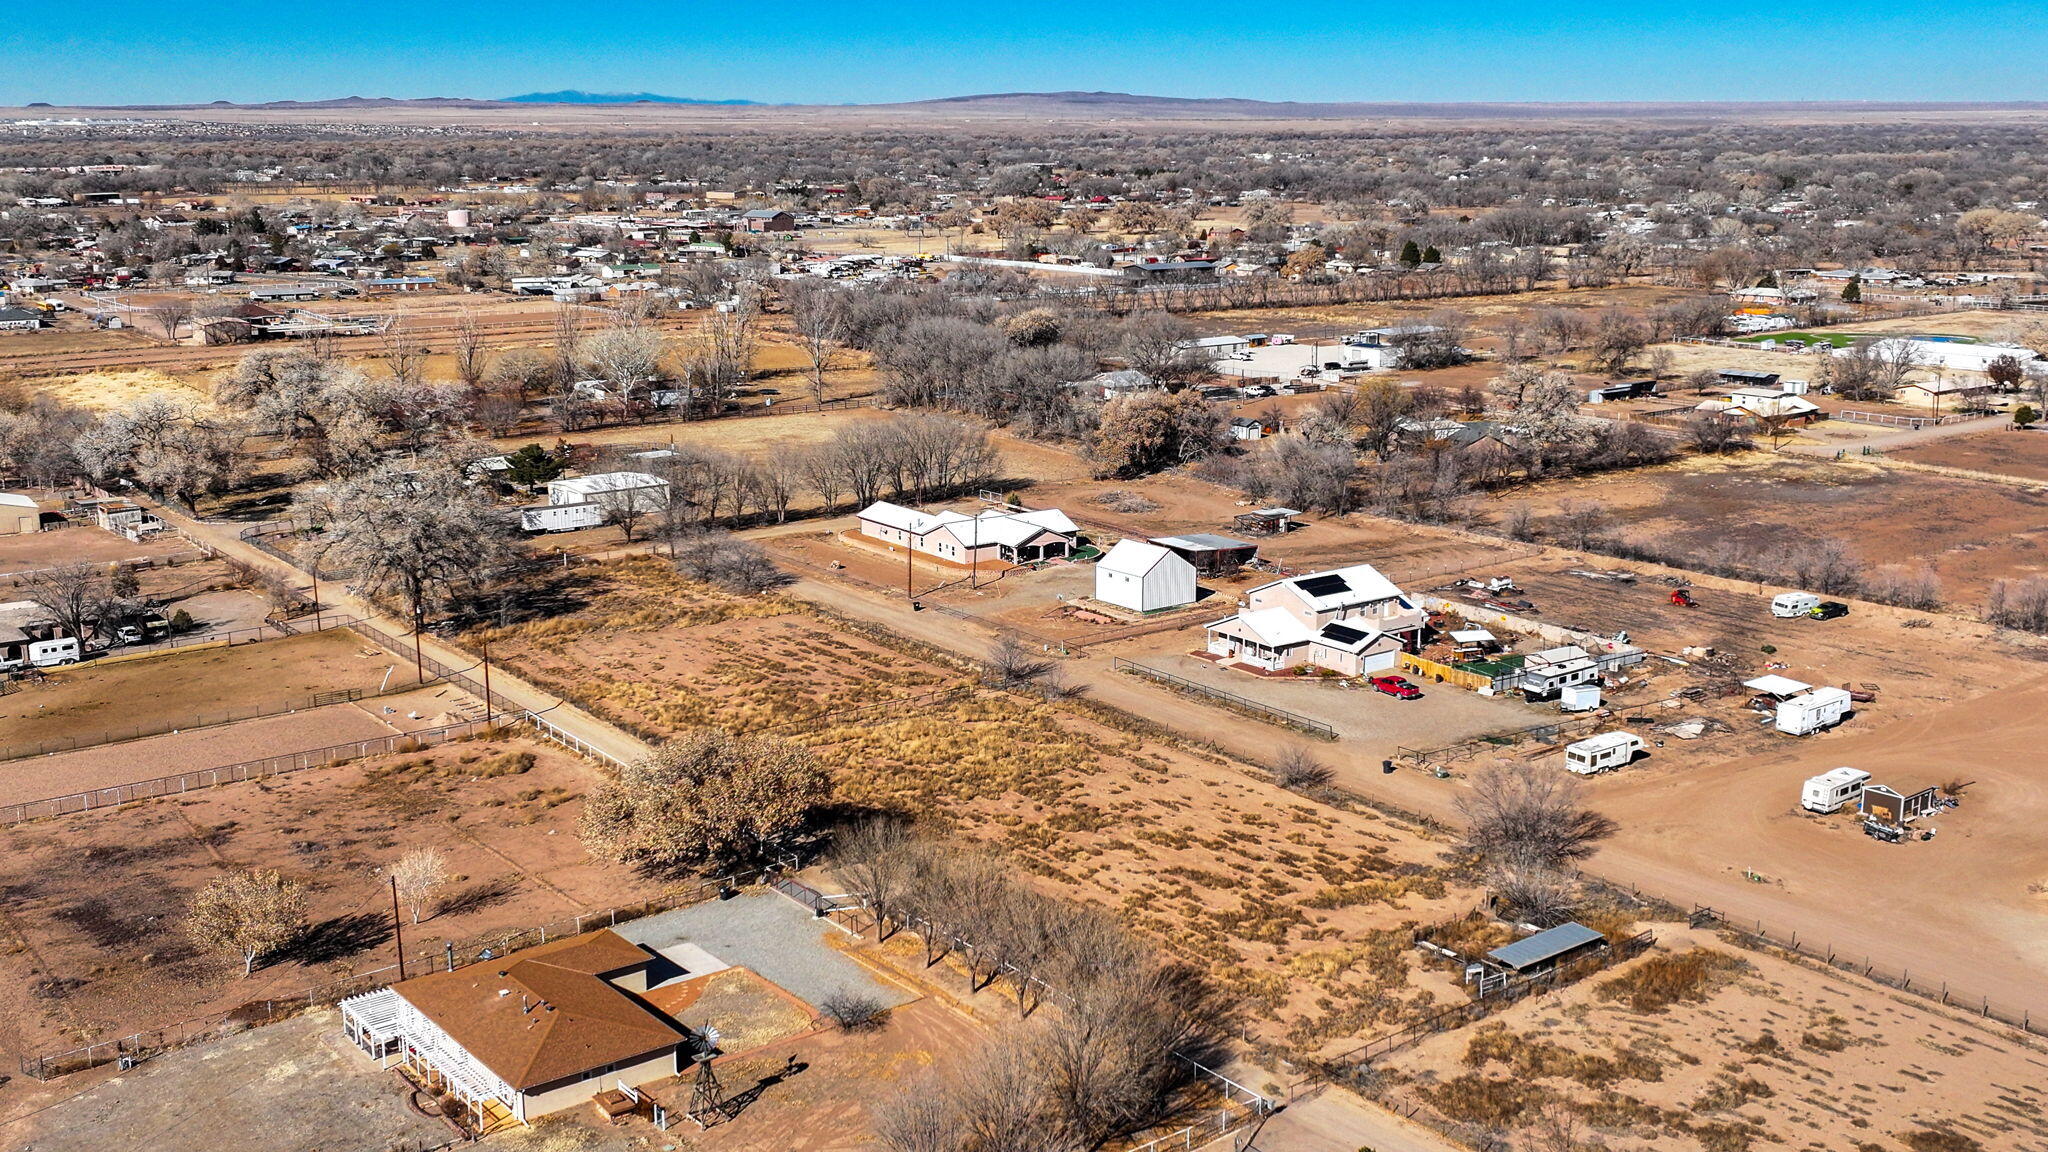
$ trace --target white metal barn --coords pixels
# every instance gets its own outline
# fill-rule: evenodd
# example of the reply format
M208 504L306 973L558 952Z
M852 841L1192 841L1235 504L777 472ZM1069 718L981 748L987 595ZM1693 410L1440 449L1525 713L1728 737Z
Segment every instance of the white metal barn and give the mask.
M1186 559L1165 547L1125 538L1111 548L1097 565L1095 599L1142 613L1147 613L1185 606L1195 602L1197 594L1195 569Z

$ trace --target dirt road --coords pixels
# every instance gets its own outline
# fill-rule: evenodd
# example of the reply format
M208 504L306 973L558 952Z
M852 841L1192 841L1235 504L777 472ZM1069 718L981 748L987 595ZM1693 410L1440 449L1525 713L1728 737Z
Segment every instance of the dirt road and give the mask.
M650 750L646 744L501 668L493 667L490 686L502 706L533 712L575 740L582 742L604 755L623 762L643 758ZM311 579L299 569L237 537L235 525L194 520L178 510L151 503L152 510L183 533L229 557L263 571L276 573L301 590L310 590ZM329 583L321 588L321 603L330 611L352 614L394 637L408 637L408 626L388 617L379 608ZM479 677L477 658L430 635L419 638L420 654L453 668Z
M1970 915L1938 908L1885 911L1880 878L1886 865L1918 865L1919 857L1862 859L1862 836L1836 882L1784 888L1745 880L1743 868L1769 869L1771 861L1743 857L1741 847L1757 838L1739 819L1709 838L1678 831L1657 816L1675 801L1660 791L1612 805L1624 830L1586 866L1590 874L1684 907L1706 904L1736 920L1761 918L1771 930L1820 941L1894 971L1908 970L2010 1008L2048 1017L2048 937L2015 911ZM1281 749L1306 741L1289 731L1222 710L1112 670L1105 651L1062 663L1068 681L1098 700L1256 763L1270 763ZM1971 755L2024 755L2025 717L2039 710L1995 697L1977 701L1970 718L1910 720L1857 733L1853 741L1799 747L1786 755L1875 764L1887 748L1895 758L1943 759L1929 725L1941 726L1951 741L1961 733L1982 733L1995 714L2009 717L1990 747L1971 750ZM911 610L906 602L806 577L787 591L850 618L885 626L900 634L973 659L983 658L993 633L955 617ZM1382 774L1377 756L1353 743L1309 744L1336 771L1336 784L1366 799L1450 823L1458 822L1457 800L1465 784L1410 771ZM1768 819L1794 802L1777 777L1813 774L1805 767L1777 768L1771 785L1751 784L1738 766L1713 766L1713 776L1675 777L1675 783L1693 781L1690 803L1715 803L1719 792L1748 797L1758 819ZM2024 699L2048 705L2048 681L2029 688ZM1953 881L1963 891L1976 881L1959 873ZM2033 802L2004 795L2000 802Z

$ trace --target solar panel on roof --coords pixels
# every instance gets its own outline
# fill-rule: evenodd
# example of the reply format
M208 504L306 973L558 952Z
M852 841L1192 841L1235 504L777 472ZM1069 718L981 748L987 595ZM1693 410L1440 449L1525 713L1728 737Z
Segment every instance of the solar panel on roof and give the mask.
M1368 633L1337 623L1331 623L1324 627L1322 633L1324 637L1337 643L1347 645L1356 643L1364 639Z
M1350 586L1341 576L1333 574L1324 574L1298 580L1296 585L1311 596L1320 598L1350 591Z

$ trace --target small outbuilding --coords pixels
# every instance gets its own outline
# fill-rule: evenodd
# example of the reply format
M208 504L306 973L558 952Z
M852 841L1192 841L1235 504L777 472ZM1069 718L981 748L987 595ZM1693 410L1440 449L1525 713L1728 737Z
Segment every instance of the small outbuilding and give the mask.
M1302 515L1300 510L1281 507L1272 507L1238 515L1233 520L1238 530L1253 534L1270 536L1281 535L1297 527L1292 518Z
M1257 557L1258 544L1216 534L1194 533L1175 536L1153 538L1148 542L1172 551L1190 563L1199 575L1223 575L1236 572Z
M42 515L39 505L33 498L18 493L0 492L0 536L40 532Z
M1111 548L1097 564L1094 599L1141 613L1149 613L1182 607L1194 603L1197 597L1196 573L1193 565L1173 551L1155 544L1125 538Z
M1536 975L1582 957L1604 951L1608 946L1605 935L1577 922L1569 922L1493 950L1486 955L1486 963L1498 970L1518 976Z

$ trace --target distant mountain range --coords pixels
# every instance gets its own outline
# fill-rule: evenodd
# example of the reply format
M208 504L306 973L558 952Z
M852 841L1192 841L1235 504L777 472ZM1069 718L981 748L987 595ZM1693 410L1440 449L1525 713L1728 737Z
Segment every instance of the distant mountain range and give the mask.
M1558 122L1604 120L1838 122L1908 116L1938 119L1959 114L1997 114L2033 123L2048 115L2048 102L1790 101L1612 102L1302 102L1231 98L1173 97L1102 91L1004 92L889 103L797 105L748 100L677 97L645 92L601 93L571 89L490 99L453 97L407 98L352 96L326 100L63 107L86 113L167 113L179 118L258 122L305 117L369 123L494 123L515 117L522 123L604 127L623 124L797 122L811 123L1104 122L1352 122L1432 120ZM49 115L50 105L37 105L37 114Z
M600 93L577 90L562 90L551 92L530 93L502 98L501 103L565 104L667 104L735 106L754 105L760 102L743 99L708 99L670 96L651 93Z

